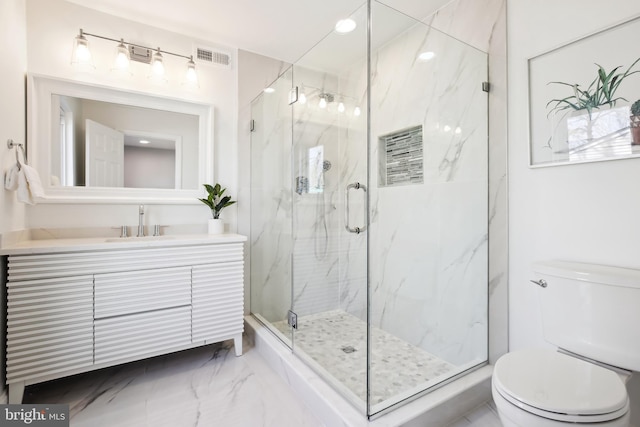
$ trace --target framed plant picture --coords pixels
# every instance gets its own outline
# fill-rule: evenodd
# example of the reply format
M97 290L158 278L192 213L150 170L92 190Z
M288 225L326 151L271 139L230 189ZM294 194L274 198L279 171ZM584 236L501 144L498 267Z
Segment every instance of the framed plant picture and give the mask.
M530 166L538 167L640 157L640 50L636 49L633 42L640 30L640 16L564 45L534 57L528 60L529 82L529 130Z

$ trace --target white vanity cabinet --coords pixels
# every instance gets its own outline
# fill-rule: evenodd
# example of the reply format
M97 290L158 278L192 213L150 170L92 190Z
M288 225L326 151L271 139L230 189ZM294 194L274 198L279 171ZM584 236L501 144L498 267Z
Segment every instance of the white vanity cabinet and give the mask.
M243 310L243 248L244 236L231 235L225 238L175 239L170 241L141 245L123 243L94 245L82 250L67 247L58 251L49 248L45 251L31 250L24 253L14 250L7 254L7 380L10 403L20 403L26 385L225 340L233 339L236 355L242 354Z

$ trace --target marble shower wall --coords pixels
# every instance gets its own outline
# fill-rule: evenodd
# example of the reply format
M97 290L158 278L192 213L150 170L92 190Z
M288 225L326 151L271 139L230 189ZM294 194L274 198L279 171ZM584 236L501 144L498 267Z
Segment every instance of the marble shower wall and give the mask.
M487 50L502 3L496 2L480 14L474 7L465 7L469 0L452 3L437 14L424 20L436 27L455 29L457 38L465 38L457 22L468 22L468 45L424 24L412 25L388 42L376 44L376 18L387 21L408 19L379 4L374 5L373 44L382 46L372 54L370 177L370 254L371 320L373 324L454 364L462 365L485 360L487 354L488 210L488 95L481 90L481 83L488 80ZM423 125L424 157L424 183L385 187L377 184L380 165L377 137L417 125ZM436 52L435 58L427 62L416 61L417 54L424 51Z
M371 110L371 177L378 177L379 157L385 154L375 142L379 136L418 125L423 127L423 147L424 183L382 187L371 181L370 257L371 319L373 324L451 363L458 365L483 360L487 352L487 265L488 261L487 176L488 125L487 96L481 89L482 82L487 80L487 55L427 26L419 24L375 53L372 58ZM436 57L426 62L416 61L417 54L426 51L435 52Z

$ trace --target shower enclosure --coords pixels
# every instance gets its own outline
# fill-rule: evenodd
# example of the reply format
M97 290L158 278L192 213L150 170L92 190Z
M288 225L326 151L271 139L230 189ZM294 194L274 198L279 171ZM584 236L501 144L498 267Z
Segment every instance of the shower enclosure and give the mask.
M298 355L367 416L378 414L485 364L488 350L488 124L487 95L482 86L487 79L487 54L378 2L370 1L351 14L357 29L347 34L330 33L271 85L273 92L260 95L252 104L251 179L251 312Z

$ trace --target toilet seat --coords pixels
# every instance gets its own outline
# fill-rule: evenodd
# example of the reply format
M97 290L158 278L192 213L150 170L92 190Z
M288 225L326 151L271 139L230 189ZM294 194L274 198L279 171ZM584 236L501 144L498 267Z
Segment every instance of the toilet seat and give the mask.
M512 404L535 415L554 420L567 422L590 423L609 421L623 416L629 409L629 401L625 385L615 372L573 357L549 350L524 350L506 354L499 359L494 368L493 383L497 392Z

